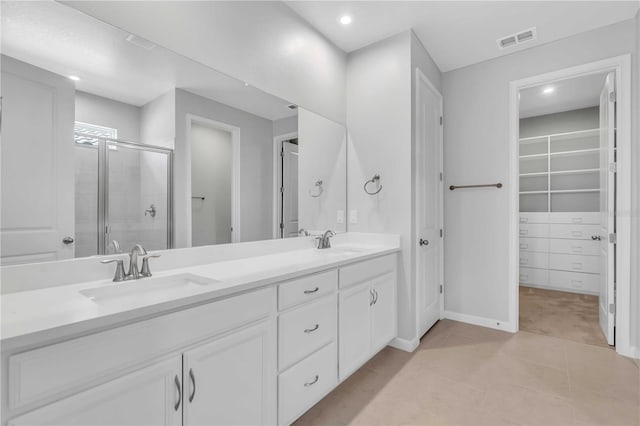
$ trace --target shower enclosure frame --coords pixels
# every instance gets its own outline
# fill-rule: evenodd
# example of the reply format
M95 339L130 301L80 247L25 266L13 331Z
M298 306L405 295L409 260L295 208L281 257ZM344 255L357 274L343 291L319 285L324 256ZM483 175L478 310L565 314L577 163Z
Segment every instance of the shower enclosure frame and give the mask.
M107 237L111 226L108 221L109 213L109 145L142 151L159 153L167 155L167 225L166 246L167 250L173 248L173 168L174 153L173 149L139 143L113 138L93 137L98 140L98 201L97 224L97 255L103 255L108 254L109 240Z

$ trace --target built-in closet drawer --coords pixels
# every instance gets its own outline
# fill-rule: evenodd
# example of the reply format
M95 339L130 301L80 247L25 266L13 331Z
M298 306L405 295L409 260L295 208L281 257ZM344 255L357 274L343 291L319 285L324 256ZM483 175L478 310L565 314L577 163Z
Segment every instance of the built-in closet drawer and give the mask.
M545 253L549 251L549 240L545 238L528 238L524 237L520 238L519 247L521 251L536 252L541 252Z
M278 302L279 310L284 310L302 303L312 301L337 290L338 282L338 269L307 276L278 285Z
M331 343L294 366L279 376L278 383L279 390L278 407L279 416L278 423L288 425L323 397L337 385L337 347L336 343Z
M551 270L549 273L549 286L582 293L598 294L599 290L600 274L592 274L575 272L559 271Z
M548 285L549 280L548 271L547 269L533 269L529 268L521 267L519 273L519 280L521 284L544 285Z
M549 269L556 270L579 272L583 272L595 274L599 273L600 263L598 256L571 255L569 254L549 254Z
M584 239L591 240L591 237L595 235L599 235L599 225L581 225L549 224L549 237L554 238L579 239Z
M600 212L553 212L548 214L549 216L549 223L562 224L592 224L596 225L600 223Z
M524 237L541 237L546 238L548 235L548 230L549 224L520 224L519 236Z
M278 327L279 351L279 368L281 372L323 346L336 341L337 327L337 293L320 300L302 306L292 311L280 315Z
M520 257L519 262L521 266L536 268L548 268L548 261L549 257L548 253L540 253L520 251Z
M529 213L521 212L519 215L519 222L522 224L531 223L535 223L544 224L548 223L548 217L549 213L544 212L544 213L531 212Z
M582 240L577 239L573 240L569 239L549 239L549 253L571 254L575 254L595 256L599 255L600 251L600 241Z

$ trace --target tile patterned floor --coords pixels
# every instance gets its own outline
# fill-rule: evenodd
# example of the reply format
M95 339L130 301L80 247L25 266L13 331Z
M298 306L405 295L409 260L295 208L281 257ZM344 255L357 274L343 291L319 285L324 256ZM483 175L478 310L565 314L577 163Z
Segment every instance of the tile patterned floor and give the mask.
M519 322L520 330L571 340L583 343L608 347L605 337L600 328L599 323L598 297L596 296L541 289L520 286L520 315Z
M527 332L512 334L442 319L430 330L414 353L408 353L387 347L298 420L295 425L588 425L640 425L640 371L635 361L620 356L610 349Z

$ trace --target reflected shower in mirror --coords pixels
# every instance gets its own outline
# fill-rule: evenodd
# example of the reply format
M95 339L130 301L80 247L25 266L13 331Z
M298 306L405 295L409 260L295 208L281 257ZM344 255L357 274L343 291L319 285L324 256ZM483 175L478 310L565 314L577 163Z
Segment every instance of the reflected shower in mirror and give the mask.
M56 260L126 251L139 242L150 250L220 244L298 236L300 227L312 232L330 229L346 232L346 130L340 125L137 36L123 31L58 2L2 2L2 85L3 103L1 263L5 265Z

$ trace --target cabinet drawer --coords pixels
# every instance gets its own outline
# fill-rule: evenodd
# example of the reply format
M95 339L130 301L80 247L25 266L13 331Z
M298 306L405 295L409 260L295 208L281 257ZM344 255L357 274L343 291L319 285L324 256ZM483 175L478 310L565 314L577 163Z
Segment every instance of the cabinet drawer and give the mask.
M339 287L342 289L350 286L368 281L374 278L391 272L395 272L396 268L396 262L397 256L393 254L365 261L352 265L347 266L340 269Z
M548 217L549 213L519 213L519 221L521 224L532 223L539 223L544 224L548 223Z
M549 253L574 254L597 256L600 254L600 241L582 240L560 239L549 239Z
M520 256L519 263L521 266L537 268L548 268L548 253L539 253L520 251Z
M520 224L519 236L524 237L548 237L548 224Z
M521 251L534 252L543 252L545 253L549 251L549 240L545 238L528 238L524 237L520 238L519 247Z
M563 224L593 224L598 225L600 222L600 212L558 212L556 213L549 213L549 219L548 223Z
M584 239L591 240L591 236L599 234L599 225L575 225L553 224L549 224L549 237L554 238L577 239Z
M9 405L11 409L55 397L61 397L84 386L104 381L126 370L163 354L206 338L211 337L275 314L275 289L269 288L191 308L143 321L13 355L9 359L8 389Z
M598 256L588 256L564 254L549 254L549 269L567 271L592 273L595 274L599 273L600 264Z
M549 277L548 270L543 269L520 268L519 275L519 280L521 284L547 285L549 281Z
M336 341L337 325L337 295L333 295L326 298L303 306L280 316L279 321L279 366L280 372L284 370L328 343Z
M331 343L279 376L278 383L279 390L278 407L278 424L286 425L290 424L323 397L337 385L337 354L336 343Z
M575 272L557 271L551 270L549 273L549 285L554 287L593 294L598 294L599 288L600 274L591 274Z
M338 270L333 270L308 276L278 285L278 302L280 310L284 310L302 303L316 299L332 292L336 291L338 283Z

